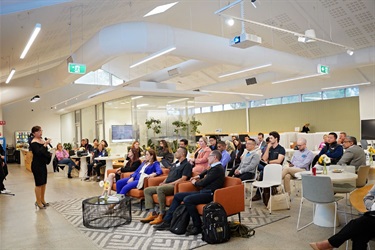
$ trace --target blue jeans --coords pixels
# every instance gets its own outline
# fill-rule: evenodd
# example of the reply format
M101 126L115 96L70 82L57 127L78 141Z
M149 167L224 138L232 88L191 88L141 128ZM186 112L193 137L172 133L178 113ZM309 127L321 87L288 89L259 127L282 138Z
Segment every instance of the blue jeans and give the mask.
M172 219L174 211L178 208L177 207L181 205L182 201L186 207L189 214L192 219L194 227L200 227L202 226L202 222L199 214L196 208L196 205L210 203L213 199L213 193L210 191L206 190L202 190L200 191L192 192L188 192L178 193L174 195L174 198L172 203L167 213L163 220L164 221L168 223L170 223Z
M70 176L73 166L76 167L76 164L69 158L65 158L63 159L59 161L58 160L58 164L64 164L68 165L68 173Z

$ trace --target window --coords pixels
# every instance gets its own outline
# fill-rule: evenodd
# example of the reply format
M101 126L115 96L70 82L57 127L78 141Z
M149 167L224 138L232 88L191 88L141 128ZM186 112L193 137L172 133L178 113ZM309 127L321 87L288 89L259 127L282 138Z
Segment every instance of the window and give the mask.
M195 108L194 111L195 114L197 114L201 113L201 108Z
M330 99L341 98L345 97L345 89L335 89L333 90L324 91L323 94L323 99L325 100Z
M212 110L213 112L218 111L222 111L223 109L223 105L214 105L213 107L212 105Z
M231 110L235 109L234 105L232 104L224 104L223 107L224 110Z
M121 79L113 75L111 75L111 80L112 86L117 86L124 83L125 82Z
M255 100L250 102L250 106L251 108L258 107L266 106L266 100L264 99L262 100Z
M200 112L205 113L211 112L211 106L207 107L202 107L201 109L202 111Z
M283 102L281 102L281 97L277 98L274 98L266 99L266 106L279 105Z
M359 96L359 88L357 87L353 87L349 88L346 88L345 91L345 95L346 97Z
M322 100L322 92L313 92L315 93L303 94L302 97L302 102L306 102L313 101Z
M282 97L282 104L286 104L295 103L301 102L301 95L294 95L292 96L288 96Z

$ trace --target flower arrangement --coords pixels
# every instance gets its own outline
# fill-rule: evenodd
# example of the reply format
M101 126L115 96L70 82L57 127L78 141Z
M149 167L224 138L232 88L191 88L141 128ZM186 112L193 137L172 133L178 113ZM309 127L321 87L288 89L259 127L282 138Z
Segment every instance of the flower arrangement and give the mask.
M111 154L111 149L112 148L108 147L105 149L109 157Z
M109 188L110 188L109 186L110 184L108 180L104 180L106 181L100 181L99 184L100 187L103 187L103 192L104 200L106 201L108 200Z
M85 151L87 150L83 147L81 147L77 150L80 151Z
M369 155L369 163L371 167L373 164L373 155L375 154L375 150L371 145L368 149Z
M323 165L323 174L327 174L327 170L326 165L329 165L331 163L331 159L325 154L324 154L320 156L318 162L321 165Z

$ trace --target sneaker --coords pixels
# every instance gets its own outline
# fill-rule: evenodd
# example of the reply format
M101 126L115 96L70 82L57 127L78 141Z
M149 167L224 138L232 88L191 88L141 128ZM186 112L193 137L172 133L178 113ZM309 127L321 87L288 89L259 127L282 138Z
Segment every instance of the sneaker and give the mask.
M1 194L10 194L11 192L12 191L8 190L5 189L1 191Z

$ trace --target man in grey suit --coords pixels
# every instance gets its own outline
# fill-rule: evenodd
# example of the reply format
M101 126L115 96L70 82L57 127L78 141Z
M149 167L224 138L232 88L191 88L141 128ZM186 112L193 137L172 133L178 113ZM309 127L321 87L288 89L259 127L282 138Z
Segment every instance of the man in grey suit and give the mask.
M254 178L255 174L255 172L260 161L260 157L259 152L258 154L259 149L256 149L256 142L254 139L250 138L246 143L246 145L247 153L243 155L239 167L229 174L231 177L234 173L234 177L240 178L241 180L242 181Z
M357 141L355 137L351 136L346 136L343 142L343 146L345 150L345 151L341 159L339 160L338 165L342 165L344 164L354 166L356 167L356 171L361 165L366 165L366 158L365 153L363 149L357 145Z

